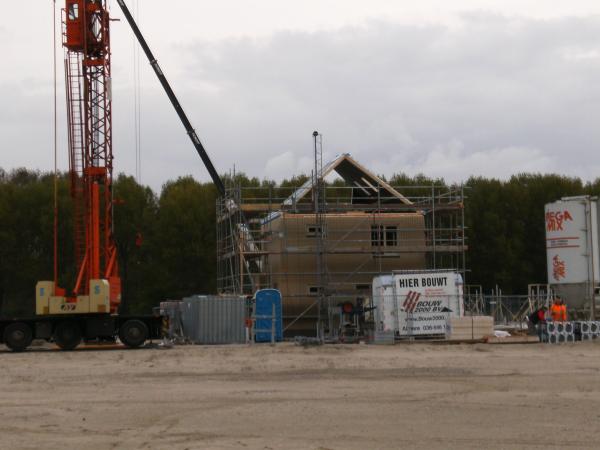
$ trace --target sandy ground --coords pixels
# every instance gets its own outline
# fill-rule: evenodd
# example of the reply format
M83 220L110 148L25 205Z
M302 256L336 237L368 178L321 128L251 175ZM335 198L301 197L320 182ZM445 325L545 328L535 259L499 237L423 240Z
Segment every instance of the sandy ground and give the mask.
M187 346L170 349L52 351L43 349L15 355L0 348L0 449L60 448L65 449L389 449L406 448L475 449L592 448L600 446L600 342L552 346L539 344L509 345L454 345L408 344L378 347L361 345L331 346L304 348L290 344L255 346Z

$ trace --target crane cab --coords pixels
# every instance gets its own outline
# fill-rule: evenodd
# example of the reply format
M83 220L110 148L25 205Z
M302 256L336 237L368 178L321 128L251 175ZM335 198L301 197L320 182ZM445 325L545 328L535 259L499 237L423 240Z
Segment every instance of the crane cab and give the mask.
M106 0L65 0L65 7L63 11L63 45L71 52L83 53L88 58L103 60L106 55L109 51L109 23L110 19L108 11L105 4Z
M65 10L64 11L65 17L64 44L68 49L76 51L82 51L84 48L84 22L83 24L85 1L83 0L66 0Z

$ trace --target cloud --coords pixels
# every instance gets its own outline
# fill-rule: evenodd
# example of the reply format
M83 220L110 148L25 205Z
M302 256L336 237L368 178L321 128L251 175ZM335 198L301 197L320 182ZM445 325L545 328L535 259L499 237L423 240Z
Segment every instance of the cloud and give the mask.
M266 162L265 167L265 174L268 179L281 178L281 174L289 174L297 168L296 159L295 155L291 151L287 151L271 158Z
M303 33L281 32L267 39L225 41L214 44L200 43L189 48L189 72L201 74L202 83L211 83L220 88L219 105L214 111L236 131L225 138L233 149L242 145L250 150L234 153L238 160L236 166L253 174L270 173L277 163L278 171L296 166L295 159L311 156L310 133L314 127L325 134L325 147L331 153L349 152L386 175L407 169L456 179L476 175L508 176L514 172L559 170L571 175L588 176L583 160L599 161L593 142L598 142L600 133L593 120L600 105L600 89L595 81L600 63L594 56L600 49L595 30L600 26L600 17L568 18L544 21L475 13L463 15L458 29L438 25L414 26L379 21L329 32ZM479 163L494 160L494 167ZM257 156L261 154L267 163L266 167Z
M448 147L438 148L427 154L425 158L412 166L408 166L409 171L414 173L420 169L427 175L434 177L442 177L448 182L463 182L466 174L474 174L486 177L504 179L513 174L522 173L550 173L559 170L556 158L545 155L540 149L521 147L511 147L478 151L470 153L466 151L460 143L454 143Z
M310 174L314 169L314 157L312 158L305 156L298 157L293 151L286 151L268 159L265 164L263 177L269 179L280 181L285 178L289 178L294 175L301 174Z
M472 175L507 177L514 173L555 171L588 179L597 177L600 155L597 150L600 134L596 116L600 108L599 16L540 20L472 12L458 17L458 26L426 23L409 24L380 20L323 32L281 31L266 37L225 39L218 41L199 40L176 47L180 65L170 71L173 55L163 67L217 169L225 174L234 166L252 176L283 179L301 172L309 173L312 166L312 131L323 133L326 158L347 152L375 171L388 176L398 172L430 174L458 182ZM157 81L148 78L144 84L142 103L143 181L158 189L166 179L188 174L207 180L207 174ZM40 130L51 130L47 113L39 118L40 101L49 107L51 98L33 96L25 82L18 88L11 88L0 110L0 117L13 116L13 110L30 111L30 119L11 122L2 146L20 149L19 156L3 160L3 164L22 165L18 161L34 161L42 138ZM133 102L129 74L117 66L113 73L115 170L133 172ZM31 137L33 127L38 137Z

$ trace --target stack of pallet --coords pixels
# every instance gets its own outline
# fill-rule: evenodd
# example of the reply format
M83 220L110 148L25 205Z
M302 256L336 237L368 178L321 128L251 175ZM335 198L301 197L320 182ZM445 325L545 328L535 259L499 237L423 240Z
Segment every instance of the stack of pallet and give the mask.
M492 316L466 316L464 317L452 317L448 319L446 330L446 339L456 341L480 340L494 335L494 321Z

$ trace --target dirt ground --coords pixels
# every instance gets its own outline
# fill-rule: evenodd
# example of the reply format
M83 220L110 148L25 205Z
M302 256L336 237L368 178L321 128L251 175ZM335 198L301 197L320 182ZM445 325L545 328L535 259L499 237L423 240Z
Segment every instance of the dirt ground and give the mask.
M593 448L599 446L600 420L600 342L556 346L537 344L507 345L453 345L407 344L391 346L346 345L303 348L292 344L243 346L185 346L168 349L56 351L45 349L16 354L0 349L0 449L60 448L65 449L390 449L406 448L475 449Z

